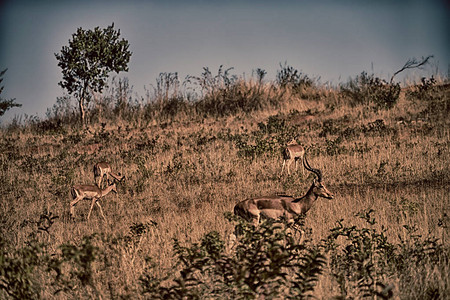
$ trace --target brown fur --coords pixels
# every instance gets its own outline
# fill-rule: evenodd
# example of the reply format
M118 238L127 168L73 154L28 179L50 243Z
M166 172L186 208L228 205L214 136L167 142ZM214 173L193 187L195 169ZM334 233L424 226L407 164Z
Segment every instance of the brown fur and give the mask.
M283 164L282 169L280 175L282 174L286 166L287 168L288 174L290 174L290 166L294 160L296 168L297 170L297 161L299 160L303 160L304 154L305 156L305 151L304 147L296 143L294 144L290 144L285 147L283 153ZM302 174L304 174L303 168L302 170Z
M110 180L110 176L116 180L121 181L125 178L119 173L117 174L113 172L111 167L109 163L105 162L99 162L94 165L93 171L94 173L94 180L99 188L100 187L103 180L103 177L106 176L106 180Z

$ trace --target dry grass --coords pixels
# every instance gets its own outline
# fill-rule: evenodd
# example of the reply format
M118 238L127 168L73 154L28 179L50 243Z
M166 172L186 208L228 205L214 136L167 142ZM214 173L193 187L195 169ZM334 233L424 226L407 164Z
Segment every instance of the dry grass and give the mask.
M155 276L163 276L174 264L172 239L177 239L183 244L198 242L207 232L216 231L225 239L233 230L233 225L224 218L224 212L231 212L235 203L246 198L282 191L298 196L305 193L313 178L311 174L302 175L300 170L279 178L282 160L278 152L256 155L253 159L241 156L237 144L226 136L248 134L250 145L260 122L267 123L270 115L287 116L294 110L314 112L311 118L297 121L297 139L310 149L306 152L311 165L322 170L327 188L336 195L332 200L320 199L308 213L305 227L313 229L309 237L314 243L326 238L338 220L343 219L345 225L366 226L355 214L373 208L377 229L386 228L389 242L396 243L407 236L405 225L418 227L416 234L437 237L449 252L448 228L444 228L450 205L448 190L450 179L450 124L446 118L416 120L415 116L425 108L426 101L414 104L402 94L398 104L391 110L371 110L363 106L349 107L329 91L325 98L318 101L297 100L288 102L277 109L269 108L246 114L240 113L222 117L178 116L165 123L149 122L106 121L104 128L98 123L91 125L89 132L66 126L62 133L36 131L29 127L1 130L0 179L0 232L5 243L14 249L20 249L33 237L48 245L48 253L56 253L62 244L80 245L84 237L99 234L93 241L101 252L92 266L92 287L84 289L79 286L54 296L55 288L48 284L50 274L36 272L32 280L43 288L40 294L43 298L115 298L119 297L144 298L140 293L139 279L148 265L146 258L150 257L157 267ZM85 221L90 203L84 200L76 206L77 218L71 221L68 216L69 190L73 184L94 184L92 165L101 160L110 161L116 171L126 175L126 181L118 186L118 195L111 194L101 200L107 221L103 221L95 207L90 221ZM436 265L428 263L417 270L406 283L400 275L387 278L388 283L394 285L394 299L412 299L425 295L427 287L438 289L441 300L450 295L449 260ZM327 299L340 294L334 278L325 269L313 293L318 298ZM50 213L59 217L47 232L39 231L36 223L41 215ZM135 241L129 226L157 222ZM366 129L377 120L383 120L383 126L372 130ZM328 120L337 130L324 133L324 125ZM348 127L357 131L352 136L342 133ZM442 96L448 98L448 89ZM262 137L267 140L274 134Z

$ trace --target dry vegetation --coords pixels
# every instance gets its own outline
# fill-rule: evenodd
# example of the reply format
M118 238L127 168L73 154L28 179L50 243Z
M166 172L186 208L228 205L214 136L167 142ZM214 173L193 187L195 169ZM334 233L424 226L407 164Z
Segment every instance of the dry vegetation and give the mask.
M46 120L29 120L1 129L0 152L0 298L116 299L167 298L179 299L238 298L299 298L310 295L323 299L385 298L404 299L445 299L450 297L449 235L450 129L449 87L426 80L401 91L398 100L384 108L379 99L372 101L373 90L361 94L362 100L336 89L328 89L287 67L278 77L276 82L263 81L264 72L259 69L255 79L248 81L231 76L221 69L215 77L206 69L201 78L190 78L194 88L181 90L176 74L162 74L154 89L144 99L134 100L127 81L114 82L109 92L91 102L89 131L79 128L68 99L62 99L50 110ZM225 217L237 202L249 197L284 192L297 196L304 195L314 175L298 170L279 178L282 162L281 147L293 138L306 147L309 164L322 170L327 188L336 195L333 200L319 199L303 221L308 237L304 245L296 245L296 236L267 222L256 231L239 222ZM76 207L76 220L69 219L70 186L77 184L94 184L93 165L102 160L109 161L115 170L127 176L124 182L118 183L118 194L110 194L101 200L106 217L106 223L95 206L90 222L86 220L90 202L83 200ZM227 249L227 241L236 224L248 230L236 249ZM283 267L272 270L271 260ZM230 272L224 280L218 270ZM279 254L267 258L262 252Z

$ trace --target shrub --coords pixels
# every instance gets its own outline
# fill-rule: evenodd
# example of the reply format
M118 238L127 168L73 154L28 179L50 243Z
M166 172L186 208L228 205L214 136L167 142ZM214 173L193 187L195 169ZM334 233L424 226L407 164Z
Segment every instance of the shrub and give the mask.
M373 104L378 108L384 108L388 109L393 107L396 103L399 97L401 88L399 84L389 83L371 74L370 75L363 71L361 74L353 79L350 79L347 83L340 86L342 96L349 99L352 106Z
M23 220L22 225L31 224L34 230L28 235L28 239L23 247L14 247L13 243L8 242L2 233L0 236L0 298L6 294L13 299L41 299L41 291L43 287L43 282L48 279L51 263L51 257L48 253L48 245L39 241L39 237L43 235L50 235L49 231L59 216L55 216L52 212L44 211L40 216L39 221L31 220Z
M284 66L280 64L281 70L278 71L276 77L276 81L279 86L284 89L291 89L294 93L301 94L303 93L305 89L313 86L313 80L308 77L307 75L302 73L290 66L285 63Z
M299 130L298 126L288 124L286 115L278 114L269 117L267 121L258 123L258 129L250 134L237 134L232 137L227 137L234 141L240 156L253 159L259 156L279 154L284 146L293 139L297 137Z
M325 260L319 248L299 245L281 222L264 222L257 228L230 215L226 217L237 222L236 227L241 232L231 253L227 253L225 243L216 232L211 232L205 235L200 243L195 243L189 246L181 246L180 241L174 240L174 249L177 259L177 271L172 270L169 276L162 278L158 278L153 275L154 264L146 269L140 280L143 294L152 299L194 299L213 298L252 299L260 297L294 299L302 299L308 296L313 289L325 265Z
M437 121L446 120L448 115L450 112L450 99L449 94L450 85L448 81L440 85L436 84L436 81L433 76L429 79L422 77L421 84L416 86L406 94L408 98L415 103L425 104L426 106L418 115L418 117L431 120L432 121Z
M220 66L217 75L213 76L210 70L205 67L202 75L198 77L190 76L187 80L194 85L200 87L200 99L194 104L196 111L200 114L205 114L215 116L226 116L242 112L248 113L270 107L279 107L283 99L282 94L277 92L276 88L271 85L267 86L263 84L262 79L265 71L257 68L257 82L247 81L230 74L231 68L225 70Z
M47 109L46 116L48 120L55 120L63 121L63 123L68 124L74 125L77 121L75 115L75 108L72 102L72 97L68 96L69 95L65 95L61 97L57 97L56 103L52 107Z
M438 243L437 239L430 237L423 238L416 233L416 227L404 226L408 233L397 245L388 241L386 233L388 229L381 225L381 233L375 227L377 222L373 216L374 210L370 209L359 213L356 215L365 221L368 227L344 226L342 220L338 221L337 226L331 230L330 235L322 241L326 252L330 258L330 271L340 288L342 298L361 297L378 297L382 299L389 299L393 297L393 285L387 281L394 275L407 278L414 269L423 266L425 261L431 261L437 265L439 261L448 261L448 252L446 253L442 244ZM338 237L344 237L346 241L337 243ZM443 290L433 290L434 294L439 295Z
M373 227L376 223L375 219L372 217L373 209L357 214L369 224L370 228L357 228L356 226L346 227L342 225L342 220L338 222L338 227L331 229L331 233L325 241L331 260L331 272L336 280L341 290L342 296L346 296L356 293L358 297L377 296L383 299L389 299L392 295L392 290L385 281L384 275L392 273L393 262L395 262L394 245L388 242L385 234L386 228L379 234ZM338 250L335 241L340 236L346 237L348 242L344 245L342 250Z
M37 270L48 258L45 254L44 245L34 240L22 248L14 250L0 234L0 291L4 292L13 299L40 299L40 285L34 280L34 275Z

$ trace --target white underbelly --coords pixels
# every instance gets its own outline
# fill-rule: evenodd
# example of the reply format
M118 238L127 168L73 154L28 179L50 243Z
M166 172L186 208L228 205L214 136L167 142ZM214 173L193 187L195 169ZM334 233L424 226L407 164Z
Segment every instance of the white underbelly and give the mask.
M265 209L261 211L261 217L271 219L277 219L281 217L288 219L290 219L293 217L290 213L286 211L282 211L274 209Z

